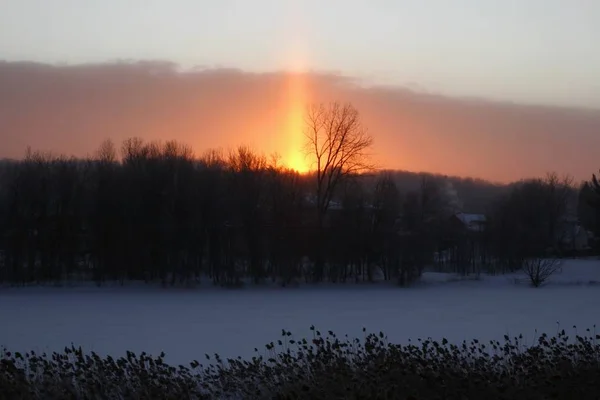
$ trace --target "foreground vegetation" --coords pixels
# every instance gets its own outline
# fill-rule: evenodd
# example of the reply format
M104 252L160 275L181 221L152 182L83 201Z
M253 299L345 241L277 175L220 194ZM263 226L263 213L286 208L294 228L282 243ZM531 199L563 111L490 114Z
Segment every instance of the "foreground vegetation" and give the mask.
M229 398L334 399L338 398L459 399L471 398L502 399L595 398L600 388L600 335L588 329L584 335L578 334L575 326L572 338L563 329L552 337L542 333L534 343L524 343L522 337L505 337L504 343L497 341L483 343L477 340L456 345L444 341L420 340L408 345L390 344L384 334L366 334L362 340L337 337L333 332L323 335L313 327L313 339L294 341L290 332L283 330L280 341L266 345L266 353L248 360L236 359L222 360L217 354L213 357L206 355L209 364L205 367L194 360L189 366L171 366L165 363L163 354L155 358L143 353L138 356L130 352L120 359L84 353L83 349L72 347L51 355L30 353L24 354L2 351L0 367L0 393L6 398L41 399L67 399L170 398L174 399Z

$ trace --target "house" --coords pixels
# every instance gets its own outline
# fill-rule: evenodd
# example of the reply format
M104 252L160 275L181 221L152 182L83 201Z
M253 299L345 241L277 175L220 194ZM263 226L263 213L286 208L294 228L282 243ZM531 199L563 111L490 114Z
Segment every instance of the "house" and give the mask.
M590 246L591 238L588 231L583 228L576 217L568 216L562 219L556 233L558 242L566 250L581 251L589 248Z
M464 213L460 212L455 214L451 218L451 222L457 227L467 228L466 229L471 232L483 232L487 221L486 216L482 214L476 214Z
M436 255L435 259L439 264L453 265L456 271L460 271L463 273L469 273L477 271L480 264L485 262L486 256L486 251L485 238L483 234L487 220L485 215L460 212L450 216L448 227L449 229L445 232L442 246Z

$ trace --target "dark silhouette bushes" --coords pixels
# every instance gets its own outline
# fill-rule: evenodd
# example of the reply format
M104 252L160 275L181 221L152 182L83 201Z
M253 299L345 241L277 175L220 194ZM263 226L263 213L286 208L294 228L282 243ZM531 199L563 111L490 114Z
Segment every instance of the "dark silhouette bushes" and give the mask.
M539 287L546 283L551 276L561 271L560 261L555 259L527 259L523 261L523 271L533 287Z
M206 357L209 364L204 366L193 360L189 366L171 366L164 362L164 353L157 357L129 353L119 359L84 353L81 349L72 347L51 355L25 354L3 352L0 364L0 391L6 397L27 399L82 398L106 399L123 398L140 399L159 398L330 399L334 398L405 399L409 398L446 399L484 398L489 399L588 399L596 398L600 385L600 336L588 330L585 336L576 335L571 339L563 329L554 338L543 334L533 343L523 343L522 336L484 343L477 340L456 345L445 341L421 340L405 346L389 343L383 333L366 335L363 339L338 338L332 331L325 336L313 328L312 339L293 340L291 333L283 330L280 341L266 345L266 353L260 352L250 360L235 359L223 360L217 355Z

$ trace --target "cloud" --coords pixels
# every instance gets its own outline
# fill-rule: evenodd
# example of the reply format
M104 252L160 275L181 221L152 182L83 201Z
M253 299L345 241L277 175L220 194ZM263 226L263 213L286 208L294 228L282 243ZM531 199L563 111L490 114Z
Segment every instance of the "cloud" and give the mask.
M289 127L286 123L294 91L292 82L302 83L303 103L336 100L352 102L360 111L365 124L375 138L374 154L379 164L391 168L479 177L502 181L542 175L549 171L572 174L578 179L586 179L600 167L597 155L600 144L600 111L512 104L475 99L455 98L423 93L400 87L368 86L357 80L334 73L309 73L292 77L285 73L250 73L233 69L197 69L183 72L173 62L139 62L60 66L21 62L0 62L0 157L21 157L28 145L36 149L83 156L93 151L105 137L118 141L137 135L148 140L175 139L188 143L199 153L208 148L226 148L241 144L250 145L268 154L289 147Z

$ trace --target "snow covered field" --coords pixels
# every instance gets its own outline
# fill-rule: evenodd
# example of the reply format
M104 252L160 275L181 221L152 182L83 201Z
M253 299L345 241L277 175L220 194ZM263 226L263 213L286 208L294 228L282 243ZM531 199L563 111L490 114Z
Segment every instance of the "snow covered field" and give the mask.
M522 333L528 343L534 341L535 331L555 334L559 328L573 331L572 326L576 324L581 332L600 323L600 261L571 260L563 263L563 272L543 288L534 289L518 281L518 275L461 279L447 274L426 273L418 286L407 289L378 285L346 285L279 289L251 288L238 290L202 289L165 289L145 287L0 288L0 345L15 351L45 351L60 350L71 343L99 353L120 356L127 350L156 354L164 350L170 363L186 363L196 358L203 363L204 353L218 353L223 357L252 356L255 348L264 349L264 344L278 339L282 329L291 330L296 338L309 337L309 327L313 324L322 331L333 330L339 335L362 337L362 326L373 332L384 331L393 342L406 343L409 338L445 338L457 342L467 339L501 339L504 334L515 336Z

